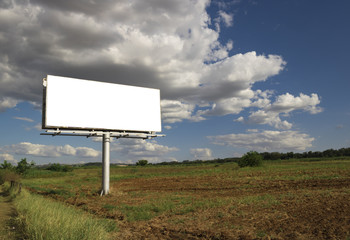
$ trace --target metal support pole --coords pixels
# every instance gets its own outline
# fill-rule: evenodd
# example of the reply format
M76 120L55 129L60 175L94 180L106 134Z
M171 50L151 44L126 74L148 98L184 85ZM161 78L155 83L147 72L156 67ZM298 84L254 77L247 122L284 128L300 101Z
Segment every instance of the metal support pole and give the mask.
M109 192L110 172L110 132L104 132L103 135L103 150L102 169L102 188L101 195L107 195Z

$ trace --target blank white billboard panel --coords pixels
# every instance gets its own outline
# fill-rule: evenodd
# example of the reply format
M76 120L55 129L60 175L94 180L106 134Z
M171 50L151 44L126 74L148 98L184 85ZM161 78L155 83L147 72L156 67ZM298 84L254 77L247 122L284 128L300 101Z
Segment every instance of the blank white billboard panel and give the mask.
M54 128L75 129L119 130L147 132L161 132L161 124L160 93L159 89L154 89L101 82L48 75L44 83L43 128L50 129Z

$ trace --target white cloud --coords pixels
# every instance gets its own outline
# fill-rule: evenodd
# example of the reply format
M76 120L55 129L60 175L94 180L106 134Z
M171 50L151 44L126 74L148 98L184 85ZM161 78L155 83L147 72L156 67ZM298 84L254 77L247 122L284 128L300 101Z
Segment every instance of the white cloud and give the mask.
M231 146L240 148L244 148L248 150L265 151L279 151L283 152L288 151L303 151L307 148L312 147L312 143L315 139L308 135L297 131L262 131L258 132L254 131L246 133L238 134L232 134L213 136L208 137L212 142L214 144Z
M59 146L36 144L28 142L20 142L22 143L5 146L1 149L4 151L9 152L20 155L29 155L41 157L57 157L66 156L89 157L96 157L100 155L100 152L95 150L91 148L83 147L78 147L76 148L69 145Z
M86 147L77 147L76 150L76 156L85 157L98 157L100 154L100 152L94 149Z
M41 131L42 129L42 125L43 124L39 123L34 126L32 127L35 129Z
M2 57L1 61L0 94L6 97L12 97L15 101L28 100L41 103L41 80L47 73L60 75L160 88L164 101L176 103L166 108L163 115L166 122L172 123L187 119L196 121L205 120L203 113L218 114L234 114L245 107L249 97L243 95L251 90L252 84L277 74L284 68L285 63L279 55L259 56L254 52L229 56L228 52L232 49L232 40L222 44L218 40L220 33L210 28L210 18L206 11L208 0L190 1L150 1L146 3L140 0L111 2L100 0L98 5L75 0L68 3L58 3L52 0L37 1L11 1L11 8L0 10L1 19L0 24L6 31L0 40L1 45L0 52ZM197 112L196 106L206 104L210 110L213 106L243 96L244 101L236 100L236 106L218 110ZM219 15L226 25L231 25L233 20L232 15L220 10ZM13 107L17 102L3 103L2 109ZM14 23L17 27L12 29Z
M267 112L266 112L262 110L258 110L258 111L251 113L251 114L246 122L249 124L267 124L272 126L278 129L284 129L284 130L293 128L292 127L292 124L286 121L282 121L279 116L279 113Z
M34 122L34 120L26 117L12 117L15 119L24 121L29 122Z
M245 107L249 107L251 102L249 98L247 99L243 98L233 97L234 98L229 98L220 100L213 104L211 109L203 113L206 115L216 115L221 116L219 115L237 114L241 112Z
M278 129L282 129L286 130L292 128L292 124L285 120L281 120L281 116L287 117L291 111L296 111L301 110L315 114L321 112L323 109L317 106L320 102L318 95L313 93L309 96L301 93L299 96L294 96L288 93L281 95L277 96L275 102L271 103L270 98L273 96L269 93L265 93L259 90L256 94L256 99L251 106L262 108L258 110L251 113L247 120L242 117L237 118L236 121L240 122L244 122L248 124L267 124L274 127Z
M288 129L293 124L281 119L280 114L298 110L304 110L313 114L322 111L317 105L321 102L316 94L293 96L288 93L278 96L275 102L271 104L272 91L251 90L255 83L263 81L280 73L287 64L280 55L259 55L254 51L233 55L229 54L234 45L232 40L223 43L219 42L220 29L214 30L211 25L212 20L206 11L209 0L187 1L177 0L167 1L151 0L146 2L142 0L98 1L82 1L30 0L16 1L7 1L6 7L0 7L0 27L3 31L0 36L0 112L13 107L20 101L28 101L39 104L42 100L41 80L48 74L156 88L161 89L162 103L162 117L164 122L170 124L185 120L202 121L208 116L218 116L236 114L247 108L258 107L261 112L253 114L250 119L241 121L252 123L268 124L277 128ZM233 25L233 15L221 9L218 11L219 21L228 26Z
M234 26L233 25L233 14L229 14L221 10L218 13L220 17L220 21L221 20L225 23L226 27Z
M12 108L16 106L18 102L19 101L15 99L10 97L3 97L1 98L0 99L0 112L2 112L9 108Z
M26 126L25 129L25 130L30 131L34 129L40 131L42 130L42 124L41 123L37 123L37 124L33 126L34 125L30 126Z
M17 160L15 160L14 156L10 154L6 153L0 153L0 161L2 162L7 161L13 164L16 164L17 162Z
M313 114L320 113L322 109L316 105L320 104L320 100L317 94L314 93L309 96L302 93L300 93L300 95L296 97L288 93L287 93L277 97L276 101L269 107L267 107L268 112L269 111L281 113L288 113L292 111L298 110L302 110L307 111Z
M120 139L111 145L111 150L122 154L125 158L124 162L130 161L135 162L141 159L145 159L151 162L157 162L168 161L167 157L163 157L167 154L174 151L177 151L178 149L174 147L170 147L163 145L158 144L155 140L147 140L147 141L139 139Z
M205 119L201 116L200 111L198 111L196 115L192 115L193 111L194 111L195 105L173 100L162 100L161 102L162 120L166 123L171 123L180 122L184 120L185 119L193 121L200 121Z
M190 149L190 153L193 157L193 159L203 160L207 160L212 159L212 153L211 149L207 148L193 148L195 149Z

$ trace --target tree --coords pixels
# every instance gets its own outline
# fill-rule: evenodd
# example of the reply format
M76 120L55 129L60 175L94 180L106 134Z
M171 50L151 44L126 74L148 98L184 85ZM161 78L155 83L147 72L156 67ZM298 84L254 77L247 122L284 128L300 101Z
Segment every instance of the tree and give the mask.
M11 163L5 160L4 159L4 163L2 165L1 163L1 168L4 169L6 169L10 170L14 168Z
M52 163L54 164L50 164L49 167L45 168L48 170L62 172L69 172L73 170L73 168L71 166L67 165L62 165L58 163Z
M254 151L249 151L251 152L248 152L241 157L242 158L238 160L238 163L239 167L245 167L249 166L251 167L260 166L262 163L263 158L258 152Z
M148 161L146 160L140 160L135 164L139 166L144 166L148 164Z
M28 163L26 158L23 158L18 164L16 168L16 170L19 174L23 174L27 172L31 167L35 165L36 164L32 161L31 163Z

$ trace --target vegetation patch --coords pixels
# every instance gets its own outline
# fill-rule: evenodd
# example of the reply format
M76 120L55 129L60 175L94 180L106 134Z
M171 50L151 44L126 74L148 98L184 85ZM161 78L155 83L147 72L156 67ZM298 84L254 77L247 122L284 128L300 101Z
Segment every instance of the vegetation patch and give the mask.
M254 167L261 166L262 164L263 158L258 152L254 151L250 151L242 156L242 158L238 160L238 165L241 167Z
M36 170L53 173L53 177L27 178L25 174L21 176L23 185L45 196L44 200L48 202L48 196L69 204L80 214L94 215L93 219L104 219L108 223L101 223L108 235L113 235L113 239L263 239L346 239L350 234L350 217L348 213L350 209L350 159L322 159L322 161L303 159L296 159L265 161L262 166L239 168L237 162L217 161L213 164L209 163L156 165L111 167L111 191L109 195L102 197L98 194L101 184L101 166L85 168L76 168L71 172L58 172L46 170ZM119 231L115 230L115 223L118 223ZM66 175L56 176L57 173Z
M57 239L92 239L90 240L99 239L109 239L109 232L117 230L116 223L113 221L105 219L99 219L72 207L69 207L62 203L56 202L37 195L31 194L26 191L22 191L20 195L15 198L15 204L19 215L18 220L25 229L28 239L49 239L53 240Z

